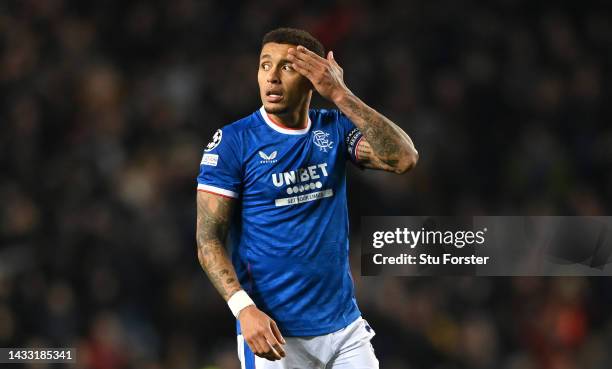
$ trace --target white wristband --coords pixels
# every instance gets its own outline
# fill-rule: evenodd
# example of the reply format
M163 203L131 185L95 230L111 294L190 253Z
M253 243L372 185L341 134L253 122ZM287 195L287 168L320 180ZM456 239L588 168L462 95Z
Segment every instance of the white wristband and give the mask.
M251 305L255 305L253 301L244 290L240 290L231 296L227 303L234 316L237 318L241 310Z

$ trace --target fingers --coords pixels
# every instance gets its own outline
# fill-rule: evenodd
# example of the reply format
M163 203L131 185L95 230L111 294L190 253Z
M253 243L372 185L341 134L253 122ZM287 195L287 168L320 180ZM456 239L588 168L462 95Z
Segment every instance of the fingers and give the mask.
M285 341L278 330L275 322L271 321L267 331L260 333L257 335L248 339L247 342L255 355L273 361L279 360L286 356L286 354L281 344L281 341L284 345Z
M320 56L312 51L301 45L297 47L298 55L303 57L307 59L307 60L311 60L315 62L322 63L326 60Z
M334 65L339 67L339 66L334 57L333 51L329 51L327 56L327 60Z
M276 350L268 343L266 343L268 347L266 352L262 353L260 356L265 358L271 361L281 360L284 356L280 356L282 355ZM284 351L283 354L284 355Z
M247 340L247 344L248 344L251 350L255 355L260 356L264 352L263 348L260 343L259 340L255 339L249 339L251 340Z
M296 49L292 48L288 48L288 58L293 64L293 68L302 74L308 77L308 73L312 74L329 70L329 66L333 66L340 70L343 70L336 61L334 56L333 51L329 51L326 58L321 57L315 53L300 45Z
M279 343L286 344L286 342L279 329L278 328L277 324L273 321L271 323L272 332Z
M273 320L270 320L266 331L264 335L265 340L267 345L267 348L271 349L270 354L273 358L277 359L281 359L281 358L286 356L285 352L281 345L281 342L285 343L280 333L279 331L277 337L275 330L278 332L278 328Z
M270 325L271 329L270 336L266 337L268 341L273 348L280 356L285 357L286 354L281 344L285 344L286 342L282 336L275 322L271 320Z
M302 46L298 46L297 50L293 48L288 49L288 58L292 63L292 67L299 73L306 77L314 83L316 82L316 75L322 73L327 67L328 61L320 57Z
M245 314L241 314L239 318L244 339L255 355L273 361L279 360L286 356L286 354L281 344L285 342L279 332L275 322L264 313L256 308L249 310L245 310Z
M310 79L312 76L313 71L311 66L307 63L303 61L295 59L294 57L292 60L291 55L289 58L292 63L292 67L299 73Z
M286 343L284 339L280 333L276 324L272 319L270 322L270 329L266 337L268 341L271 345L282 357L286 356L285 352L281 345Z
M329 51L327 58L328 61L339 70L342 72L343 70L337 62L334 56L333 51Z
M316 68L307 61L299 58L294 54L289 53L288 60L292 62L292 67L299 73L309 78L310 78L316 70ZM288 50L293 50L292 48Z
M285 355L284 351L282 351L282 355L268 342L266 338L260 336L260 338L247 341L251 349L255 355L264 358L268 360L274 361L282 359Z
M293 55L299 59L314 65L324 65L326 60L317 54L309 50L303 46L300 45L295 48L290 48L288 51L289 55Z
M280 343L274 336L270 330L266 335L265 339L267 340L268 346L272 349L272 353L276 355L278 355L278 359L282 359L281 358L286 356L286 354Z
M311 70L323 69L327 64L327 60L307 49L302 46L298 46L297 49L291 48L288 49L288 59L293 62L300 61L306 64L301 66Z

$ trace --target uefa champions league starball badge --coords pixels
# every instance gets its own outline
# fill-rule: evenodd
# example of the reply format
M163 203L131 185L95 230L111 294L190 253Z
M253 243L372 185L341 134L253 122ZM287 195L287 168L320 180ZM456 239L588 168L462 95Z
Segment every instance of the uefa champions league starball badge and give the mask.
M204 152L208 152L212 150L220 144L222 137L222 133L221 129L218 129L213 136L212 141L208 143L206 148Z
M327 149L331 149L333 144L333 141L329 140L328 138L330 134L320 130L315 130L317 131L313 131L313 141L315 145L319 147L321 151L326 152L327 152Z

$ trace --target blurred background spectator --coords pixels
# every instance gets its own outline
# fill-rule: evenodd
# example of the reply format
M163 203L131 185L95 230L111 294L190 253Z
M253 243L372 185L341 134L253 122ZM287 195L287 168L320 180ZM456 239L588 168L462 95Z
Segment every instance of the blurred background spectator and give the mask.
M349 191L355 283L362 310L377 332L374 344L383 369L579 369L612 368L612 283L606 278L359 278L359 216L364 215L601 215L610 214L612 190L611 76L612 19L607 2L584 0L579 2L500 0L486 2L441 0L415 1L290 1L245 2L178 0L164 2L130 1L23 0L0 3L0 338L0 347L78 347L79 369L238 368L232 316L199 267L195 251L195 182L202 151L214 130L259 108L256 73L261 36L278 25L305 28L321 39L344 68L347 85L364 100L396 121L413 137L421 157L418 167L406 176L349 170ZM315 106L330 106L319 98Z

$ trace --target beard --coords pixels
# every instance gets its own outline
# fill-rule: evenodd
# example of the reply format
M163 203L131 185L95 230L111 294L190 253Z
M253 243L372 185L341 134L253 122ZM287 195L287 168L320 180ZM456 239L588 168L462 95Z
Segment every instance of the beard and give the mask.
M264 104L264 110L269 114L284 114L288 112L289 111L286 105L281 105L275 104L272 106L266 106L266 104Z

